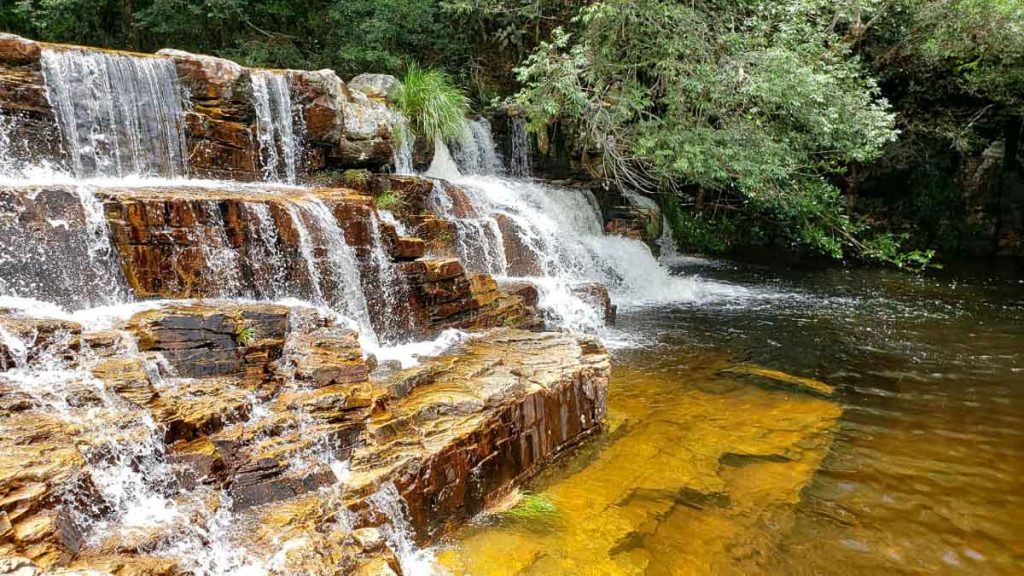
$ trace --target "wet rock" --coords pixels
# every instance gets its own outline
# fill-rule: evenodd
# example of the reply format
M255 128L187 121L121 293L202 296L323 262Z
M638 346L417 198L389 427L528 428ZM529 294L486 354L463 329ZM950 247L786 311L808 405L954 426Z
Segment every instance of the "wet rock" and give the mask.
M617 310L617 306L612 303L607 287L602 284L594 282L573 286L571 290L573 294L585 302L603 312L605 324L610 326L615 324Z
M363 92L351 90L332 70L314 71L289 71L293 95L293 102L301 109L307 132L307 143L311 149L311 164L319 164L316 168L350 168L357 167L378 168L390 163L392 154L390 112L384 103L368 98Z
M368 378L368 367L362 356L362 351L358 341L358 335L354 330L338 327L326 327L295 337L288 361L294 368L296 378L319 388L335 384L348 384L358 382L365 382Z
M0 61L12 65L22 65L36 63L40 57L41 49L40 44L13 34L5 33L0 33Z
M106 389L127 401L139 406L147 406L157 398L157 393L150 380L143 360L139 358L114 357L103 361L92 366L90 370L93 375L104 383Z
M253 125L255 121L251 99L250 71L234 62L225 59L166 49L157 54L173 59L180 81L188 92L192 106L185 119L185 129L190 173L196 177L250 181L260 179Z
M656 247L662 232L662 219L660 211L652 207L626 206L616 206L606 212L604 228L607 234L617 235L642 241L652 247Z
M227 304L222 306L193 304L172 306L138 313L126 325L137 337L140 351L160 352L182 377L235 375L245 372L258 376L269 371L268 363L281 357L290 309L284 306L265 304Z
M503 243L509 275L516 276L543 276L543 271L536 253L523 241L524 236L516 222L504 214L499 214L495 218L502 235Z
M70 560L82 544L82 536L69 516L64 505L76 498L87 500L99 498L86 469L86 463L75 442L80 430L54 417L35 412L1 414L5 432L0 437L0 523L5 534L0 540L0 551L6 550L4 555L22 555L45 569ZM68 501L65 494L70 487L76 490Z
M81 326L77 323L64 320L31 318L19 313L0 309L0 332L4 336L0 338L0 371L11 369L19 365L34 361L43 355L54 358L71 358L80 350Z
M352 497L366 497L392 482L407 503L410 520L421 542L432 541L461 520L471 517L509 488L531 476L552 457L597 431L604 416L609 364L607 353L597 341L556 334L541 334L510 330L497 330L467 342L438 360L391 377L405 381L403 395L383 400L382 408L368 429L368 443L352 454L352 477L348 484ZM366 517L374 518L373 504L367 504Z
M403 261L410 261L422 258L426 252L426 243L422 238L403 237L399 237L396 241L392 250L392 255L396 260Z
M476 329L505 326L512 327L533 328L540 325L536 308L528 304L522 297L501 292L493 278L485 274L467 274L460 261L453 259L422 259L399 264L410 290L410 302L418 332L425 335L433 334L449 328Z

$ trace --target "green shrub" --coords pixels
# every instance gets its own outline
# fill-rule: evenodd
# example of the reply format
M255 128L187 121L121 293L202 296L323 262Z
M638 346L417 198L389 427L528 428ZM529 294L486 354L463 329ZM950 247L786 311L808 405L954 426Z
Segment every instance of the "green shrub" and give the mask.
M453 139L459 136L466 127L466 115L469 110L469 100L448 75L441 71L430 69L422 69L417 66L411 66L403 78L402 85L395 95L395 103L409 120L416 133L425 137L432 141Z
M381 210L396 211L401 207L402 201L393 191L386 191L375 198L375 204L377 208Z

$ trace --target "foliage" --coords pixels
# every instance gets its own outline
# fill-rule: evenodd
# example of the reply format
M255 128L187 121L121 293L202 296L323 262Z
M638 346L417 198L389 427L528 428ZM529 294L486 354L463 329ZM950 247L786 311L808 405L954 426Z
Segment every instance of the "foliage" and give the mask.
M651 191L667 188L694 190L719 198L710 207L739 211L786 233L788 239L836 257L862 249L831 178L855 162L867 162L879 155L884 144L895 139L894 118L876 84L865 72L834 24L849 19L852 7L870 9L871 1L844 3L839 9L819 0L678 3L661 0L610 0L591 4L580 11L574 33L556 29L550 42L543 42L516 72L524 87L513 100L527 111L534 126L560 122L572 127L582 148L601 155L603 175L617 179L621 186ZM698 202L697 210L710 208Z
M381 210L395 211L401 207L403 201L393 191L386 191L375 198L375 207Z
M355 188L362 188L368 184L372 176L371 171L364 169L349 169L342 172L340 178L347 186Z
M401 112L410 119L414 130L431 141L456 139L466 128L466 116L469 110L469 100L448 75L441 71L424 69L414 65L409 68L402 80L402 84L395 95L395 102Z
M415 131L432 135L455 132L453 109L465 108L456 83L480 103L499 102L518 90L511 103L527 111L538 139L557 133L583 165L632 189L674 191L687 218L674 228L696 235L694 243L728 245L746 241L808 247L830 255L889 258L870 242L880 227L892 233L893 243L909 233L908 246L958 249L971 232L962 193L957 184L959 166L999 140L1015 143L1024 109L1024 8L1019 0L693 0L211 0L10 0L0 3L0 29L38 39L148 51L169 47L228 57L248 65L337 70L343 77L365 72L422 74L450 74L437 99L425 85L408 105L440 105Z
M257 326L246 326L239 329L235 336L236 344L241 347L247 347L257 340L259 336L259 330Z

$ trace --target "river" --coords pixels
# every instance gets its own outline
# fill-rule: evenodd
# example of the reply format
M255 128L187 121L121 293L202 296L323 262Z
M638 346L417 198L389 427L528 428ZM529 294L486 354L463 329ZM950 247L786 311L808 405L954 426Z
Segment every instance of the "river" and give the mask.
M456 574L916 574L923 573L1020 574L1024 555L1024 279L940 272L919 276L890 271L856 269L784 270L688 258L676 271L746 288L746 297L639 309L620 314L618 330L643 343L615 351L607 431L539 476L526 489L551 506L544 514L497 513L481 517L438 551L440 562ZM818 382L835 387L828 396Z

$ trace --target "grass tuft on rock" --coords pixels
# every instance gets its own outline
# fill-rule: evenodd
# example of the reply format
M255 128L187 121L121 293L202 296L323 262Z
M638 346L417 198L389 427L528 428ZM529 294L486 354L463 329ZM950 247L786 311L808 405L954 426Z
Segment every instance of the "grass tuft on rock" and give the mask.
M416 132L432 141L442 141L456 139L466 127L466 116L469 110L469 100L446 73L438 70L425 69L412 65L403 78L402 85L397 91L394 98L396 104L404 115L409 119Z

